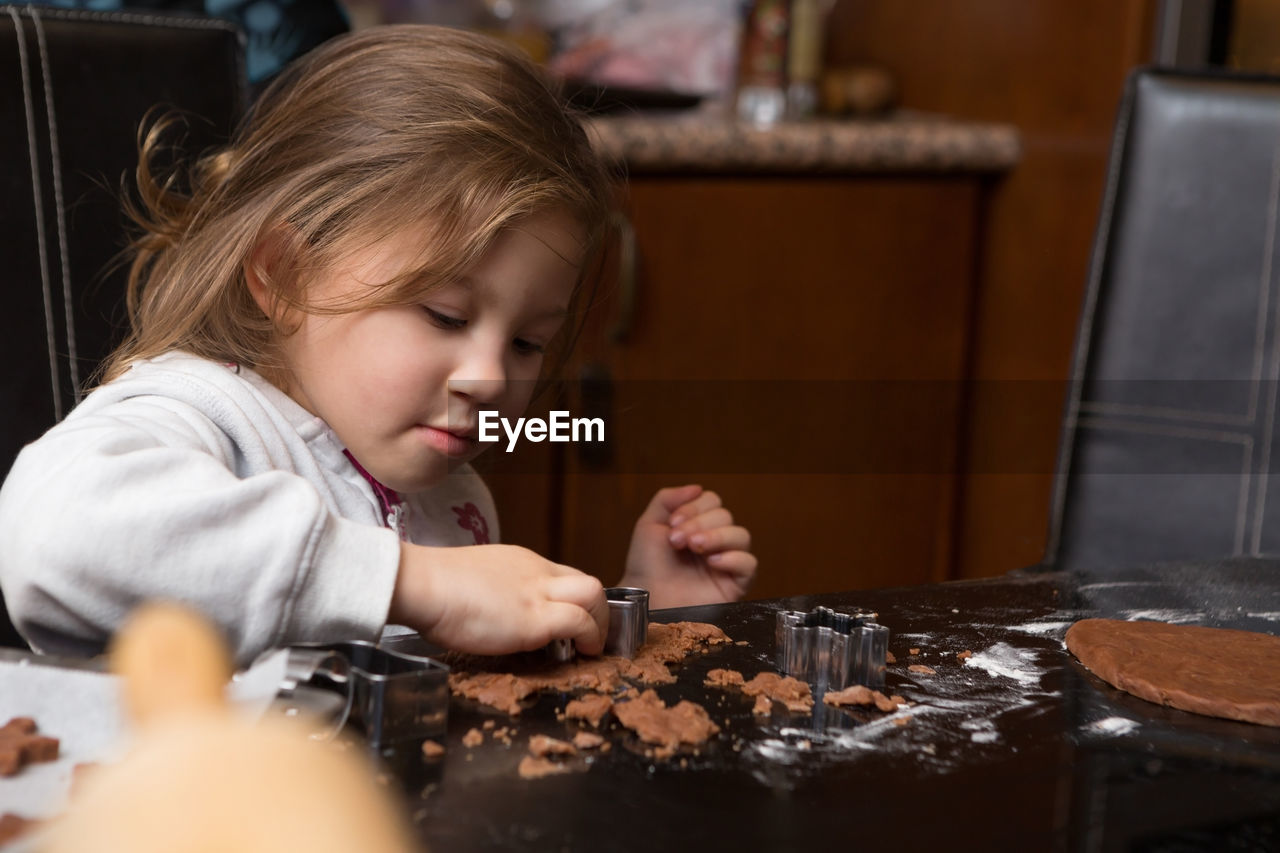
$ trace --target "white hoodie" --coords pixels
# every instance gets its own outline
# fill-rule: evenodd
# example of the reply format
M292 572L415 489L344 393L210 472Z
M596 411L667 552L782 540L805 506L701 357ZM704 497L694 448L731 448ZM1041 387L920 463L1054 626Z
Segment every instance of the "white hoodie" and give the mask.
M132 609L147 599L186 601L212 618L226 631L238 663L246 664L263 650L305 640L375 639L385 623L399 562L399 538L385 523L371 484L354 467L331 428L255 373L181 353L172 353L134 366L124 376L93 391L67 418L21 452L0 492L0 587L13 622L37 651L73 655L96 655ZM496 513L488 488L470 466L463 466L435 488L406 498L401 526L407 540L424 545L469 545L498 540Z

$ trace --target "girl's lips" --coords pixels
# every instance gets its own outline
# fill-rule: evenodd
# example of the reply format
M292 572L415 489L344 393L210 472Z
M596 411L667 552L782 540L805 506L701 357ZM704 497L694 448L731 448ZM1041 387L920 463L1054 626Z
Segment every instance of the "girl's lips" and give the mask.
M474 438L423 424L420 428L427 443L442 453L449 456L460 457L468 455L473 452L476 442Z

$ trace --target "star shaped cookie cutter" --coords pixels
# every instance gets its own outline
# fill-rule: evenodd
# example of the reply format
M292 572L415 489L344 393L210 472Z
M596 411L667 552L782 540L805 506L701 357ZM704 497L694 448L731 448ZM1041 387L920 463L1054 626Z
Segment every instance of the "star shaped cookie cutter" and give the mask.
M819 690L839 690L857 683L874 689L884 685L889 629L876 623L877 613L843 613L821 606L811 611L783 610L776 613L776 645L777 665L784 674L806 681Z

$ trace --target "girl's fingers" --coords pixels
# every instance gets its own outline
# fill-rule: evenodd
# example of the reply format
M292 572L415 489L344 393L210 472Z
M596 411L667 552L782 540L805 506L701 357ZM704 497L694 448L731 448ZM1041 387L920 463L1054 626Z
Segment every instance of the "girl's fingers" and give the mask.
M677 512L681 507L691 504L702 492L702 487L694 484L684 486L664 488L659 490L654 496L640 517L639 522L667 523L672 513Z
M549 603L570 605L582 611L595 626L596 633L599 635L601 648L608 628L608 604L604 594L602 583L597 578L572 569L567 573L547 579L544 589ZM556 634L558 638L567 634ZM586 652L592 655L599 652Z
M732 576L745 591L747 583L753 578L758 566L758 560L754 555L748 552L735 550L718 552L707 557L707 564L717 572Z
M682 504L672 510L668 523L672 526L678 526L696 516L721 506L722 502L718 494L712 491L702 491L695 499Z
M586 655L595 656L603 652L606 629L599 624L594 615L580 606L560 601L551 601L546 604L543 613L549 639L566 638L572 639L579 652Z
M751 544L751 534L745 527L734 525L727 525L697 532L687 538L689 549L699 554L708 554L723 551L736 550L749 551Z
M698 535L703 531L730 526L733 522L732 516L727 509L720 507L703 513L684 522L672 530L668 537L674 547L683 547L694 537Z

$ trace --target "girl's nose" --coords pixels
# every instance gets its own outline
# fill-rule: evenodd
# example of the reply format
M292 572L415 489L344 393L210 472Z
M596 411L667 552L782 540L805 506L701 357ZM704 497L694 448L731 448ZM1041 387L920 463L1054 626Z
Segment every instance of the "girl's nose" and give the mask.
M497 401L505 394L507 386L507 373L501 354L488 347L476 347L467 353L450 376L448 384L450 392L466 396L480 403L488 403Z

